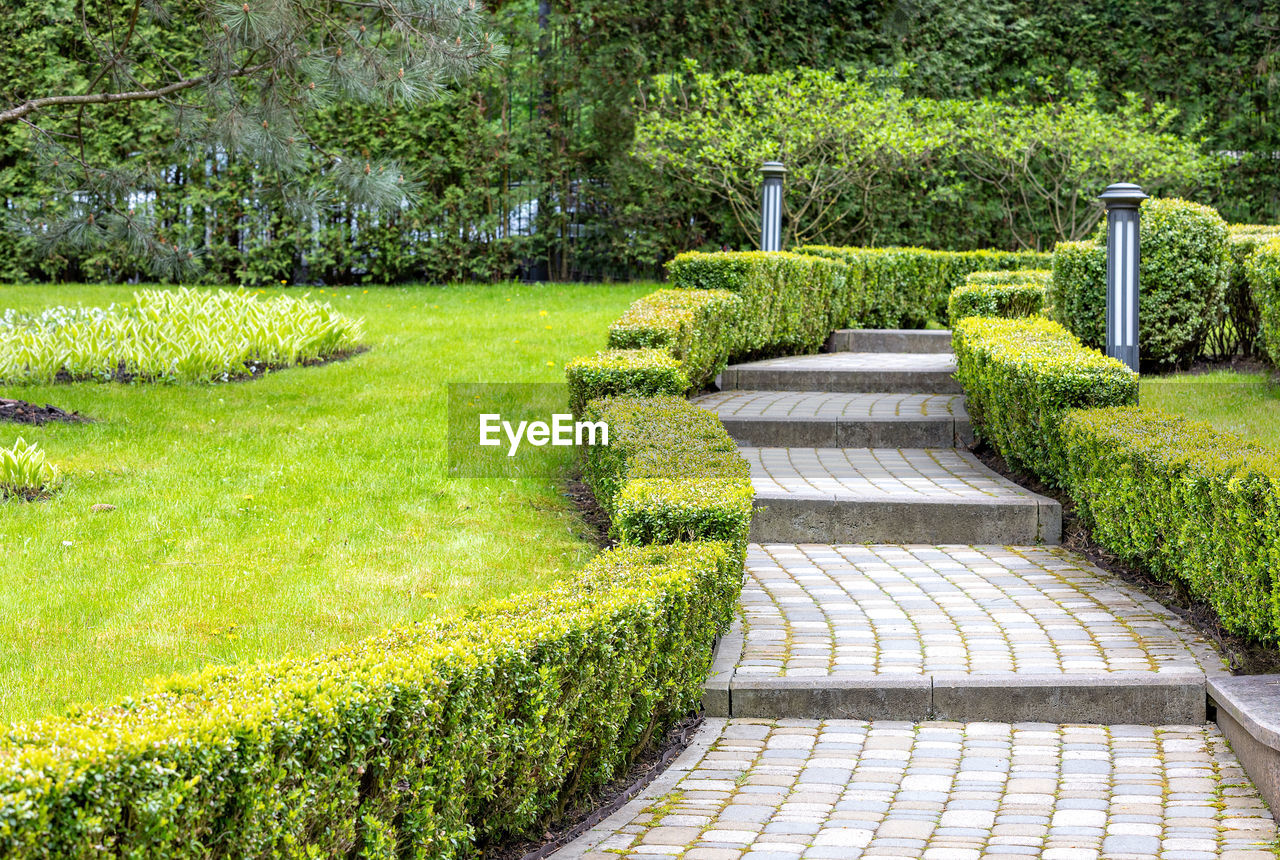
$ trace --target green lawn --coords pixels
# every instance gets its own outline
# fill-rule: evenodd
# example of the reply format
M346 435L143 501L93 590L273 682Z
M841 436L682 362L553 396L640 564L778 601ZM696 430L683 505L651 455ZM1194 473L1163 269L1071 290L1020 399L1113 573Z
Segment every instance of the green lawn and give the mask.
M1280 384L1269 381L1266 375L1217 371L1203 374L1179 374L1157 377L1143 377L1141 384L1141 402L1143 406L1163 409L1209 423L1221 430L1228 431L1280 450Z
M0 426L0 444L37 440L67 475L64 488L48 502L0 504L0 719L28 718L81 701L98 702L140 690L145 678L204 665L316 650L493 596L543 587L596 552L562 492L562 477L573 461L572 449L552 449L535 473L515 481L461 481L445 475L446 381L561 382L565 360L600 347L607 324L653 285L622 286L520 285L311 290L346 313L364 317L370 351L344 362L277 372L256 380L212 386L95 384L1 387L0 395L75 409L98 420L91 425ZM130 287L0 286L0 310L129 300ZM90 512L99 502L117 506L113 512Z

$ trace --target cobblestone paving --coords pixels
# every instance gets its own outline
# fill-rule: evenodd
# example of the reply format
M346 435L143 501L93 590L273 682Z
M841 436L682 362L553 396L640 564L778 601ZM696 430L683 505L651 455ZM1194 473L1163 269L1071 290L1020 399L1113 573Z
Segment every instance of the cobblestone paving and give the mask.
M1009 673L1093 675L1118 672L1204 673L1225 671L1215 649L1159 605L1062 549L952 546L839 546L772 544L750 546L741 603L746 645L735 674L740 677L914 674L978 674Z
M737 364L731 367L754 369L820 371L859 371L866 370L891 373L902 372L954 372L956 368L955 357L949 353L916 354L912 353L870 353L836 352L821 354L783 357Z
M957 860L984 857L1034 857L1063 860L1105 857L1120 860L1259 860L1272 857L1277 827L1215 726L1097 726L1032 724L924 722L710 720L704 729L716 740L692 749L641 796L556 857L562 860L673 857L695 860L791 860L799 858L915 858Z
M723 417L756 418L837 419L951 417L966 417L963 395L894 394L732 390L695 397L693 402Z
M818 495L869 500L933 500L946 501L989 500L993 498L1030 498L1033 494L982 466L972 455L953 448L743 448L738 451L750 464L753 485L758 495Z

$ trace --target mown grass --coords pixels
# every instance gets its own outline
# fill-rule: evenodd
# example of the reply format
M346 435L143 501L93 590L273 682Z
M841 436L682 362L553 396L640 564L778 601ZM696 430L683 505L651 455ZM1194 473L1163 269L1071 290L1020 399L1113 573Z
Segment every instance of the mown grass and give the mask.
M312 651L498 595L543 587L594 553L584 525L562 494L562 479L574 460L572 449L549 449L536 471L516 480L482 482L453 479L446 474L446 383L450 381L561 382L565 360L602 346L602 331L628 304L653 286L502 285L312 290L344 313L365 317L369 351L342 362L280 371L255 380L217 385L74 384L0 387L0 395L79 411L97 420L89 425L0 426L0 445L22 435L41 444L66 475L62 489L48 502L0 504L0 719L18 719L139 691L147 677L218 663ZM52 304L105 304L130 298L129 287L0 286L0 309L36 310ZM92 512L101 503L116 510Z
M1214 371L1209 373L1181 374L1143 378L1141 382L1141 404L1145 407L1157 408L1209 423L1218 429L1237 434L1280 451L1280 384L1263 373L1244 373L1232 371Z

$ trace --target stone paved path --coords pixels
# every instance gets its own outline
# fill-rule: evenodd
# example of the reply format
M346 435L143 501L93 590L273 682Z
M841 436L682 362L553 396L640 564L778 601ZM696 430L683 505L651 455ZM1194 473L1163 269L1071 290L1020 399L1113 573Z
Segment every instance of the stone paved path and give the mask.
M968 419L949 375L954 364L939 333L843 333L832 336L832 354L740 364L721 375L722 391L698 400L721 416L751 466L758 500L737 623L720 645L704 702L708 717L691 747L642 794L555 856L561 860L680 857L690 860L795 860L799 858L1115 858L1119 860L1259 860L1276 856L1277 825L1215 725L1206 722L1205 678L1226 672L1215 648L1160 605L1054 543L1053 505L991 472L959 446L969 436ZM1028 536L1020 540L947 537L956 533ZM867 343L894 353L839 353ZM790 535L836 534L822 542Z

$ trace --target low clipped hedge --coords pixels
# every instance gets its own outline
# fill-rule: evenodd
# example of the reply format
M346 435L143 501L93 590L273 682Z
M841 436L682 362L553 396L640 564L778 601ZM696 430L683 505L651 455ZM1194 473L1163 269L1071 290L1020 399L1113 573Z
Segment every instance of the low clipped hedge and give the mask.
M1040 315L1044 307L1046 288L1051 272L1044 270L1025 270L1021 271L999 271L974 273L967 276L964 283L953 291L948 302L948 315L953 324L962 318L974 316L1016 318Z
M1184 418L1155 411L1124 408L1070 412L1064 419L1061 436L1065 460L1062 480L1096 540L1124 560L1137 563L1166 580L1184 583L1192 595L1210 604L1227 629L1269 643L1280 642L1280 454Z
M637 300L609 329L608 347L616 349L656 348L667 350L680 362L693 388L700 389L712 380L725 366L734 345L743 302L737 294L723 290L663 289Z
M728 624L741 575L740 559L726 544L713 542L616 549L602 553L572 579L545 592L491 603L466 614L391 632L337 652L245 666L214 668L115 707L9 728L0 752L0 854L8 858L57 858L105 855L154 858L363 856L452 858L475 856L477 844L518 833L531 833L572 798L602 784L627 766L630 755L664 724L696 707L709 664L713 637Z
M735 293L742 301L732 320L730 352L736 359L800 352L814 352L824 343L832 331L844 323L848 316L848 269L844 265L815 257L783 252L733 252L713 253L689 252L678 255L666 265L672 287L687 290L721 290Z
M841 325L871 328L922 328L932 320L947 322L948 301L952 291L963 284L966 276L979 271L1022 269L1044 269L1050 265L1051 255L1044 253L985 250L956 252L894 247L878 248L803 246L796 249L796 253L841 261L849 267L849 313Z
M1143 362L1165 367L1186 365L1200 355L1212 327L1221 319L1230 272L1227 225L1213 208L1175 198L1151 199L1142 201L1140 233L1140 316L1139 345ZM1050 296L1056 319L1068 327L1088 346L1102 348L1105 338L1106 243L1095 241L1083 243L1059 243L1055 248Z
M1083 346L1077 338L1059 324L1043 318L1010 319L971 317L957 321L953 329L953 346L957 363L956 377L966 392L966 406L979 436L994 446L1011 465L1026 469L1050 484L1059 485L1063 466L1061 420L1069 409L1136 404L1139 378L1122 363Z
M623 543L660 543L708 539L722 541L744 554L754 498L749 469L717 416L680 398L667 396L650 398L622 397L592 402L587 409L589 420L608 422L610 444L588 447L584 460L584 478L611 519L616 537Z
M690 380L682 368L682 363L664 349L625 349L601 351L593 355L575 358L566 364L565 370L569 393L570 409L580 416L590 400L622 394L646 395L669 394L682 394L690 388Z
M1275 365L1280 365L1280 238L1268 241L1260 246L1245 260L1245 273L1257 311L1259 343L1263 351Z

